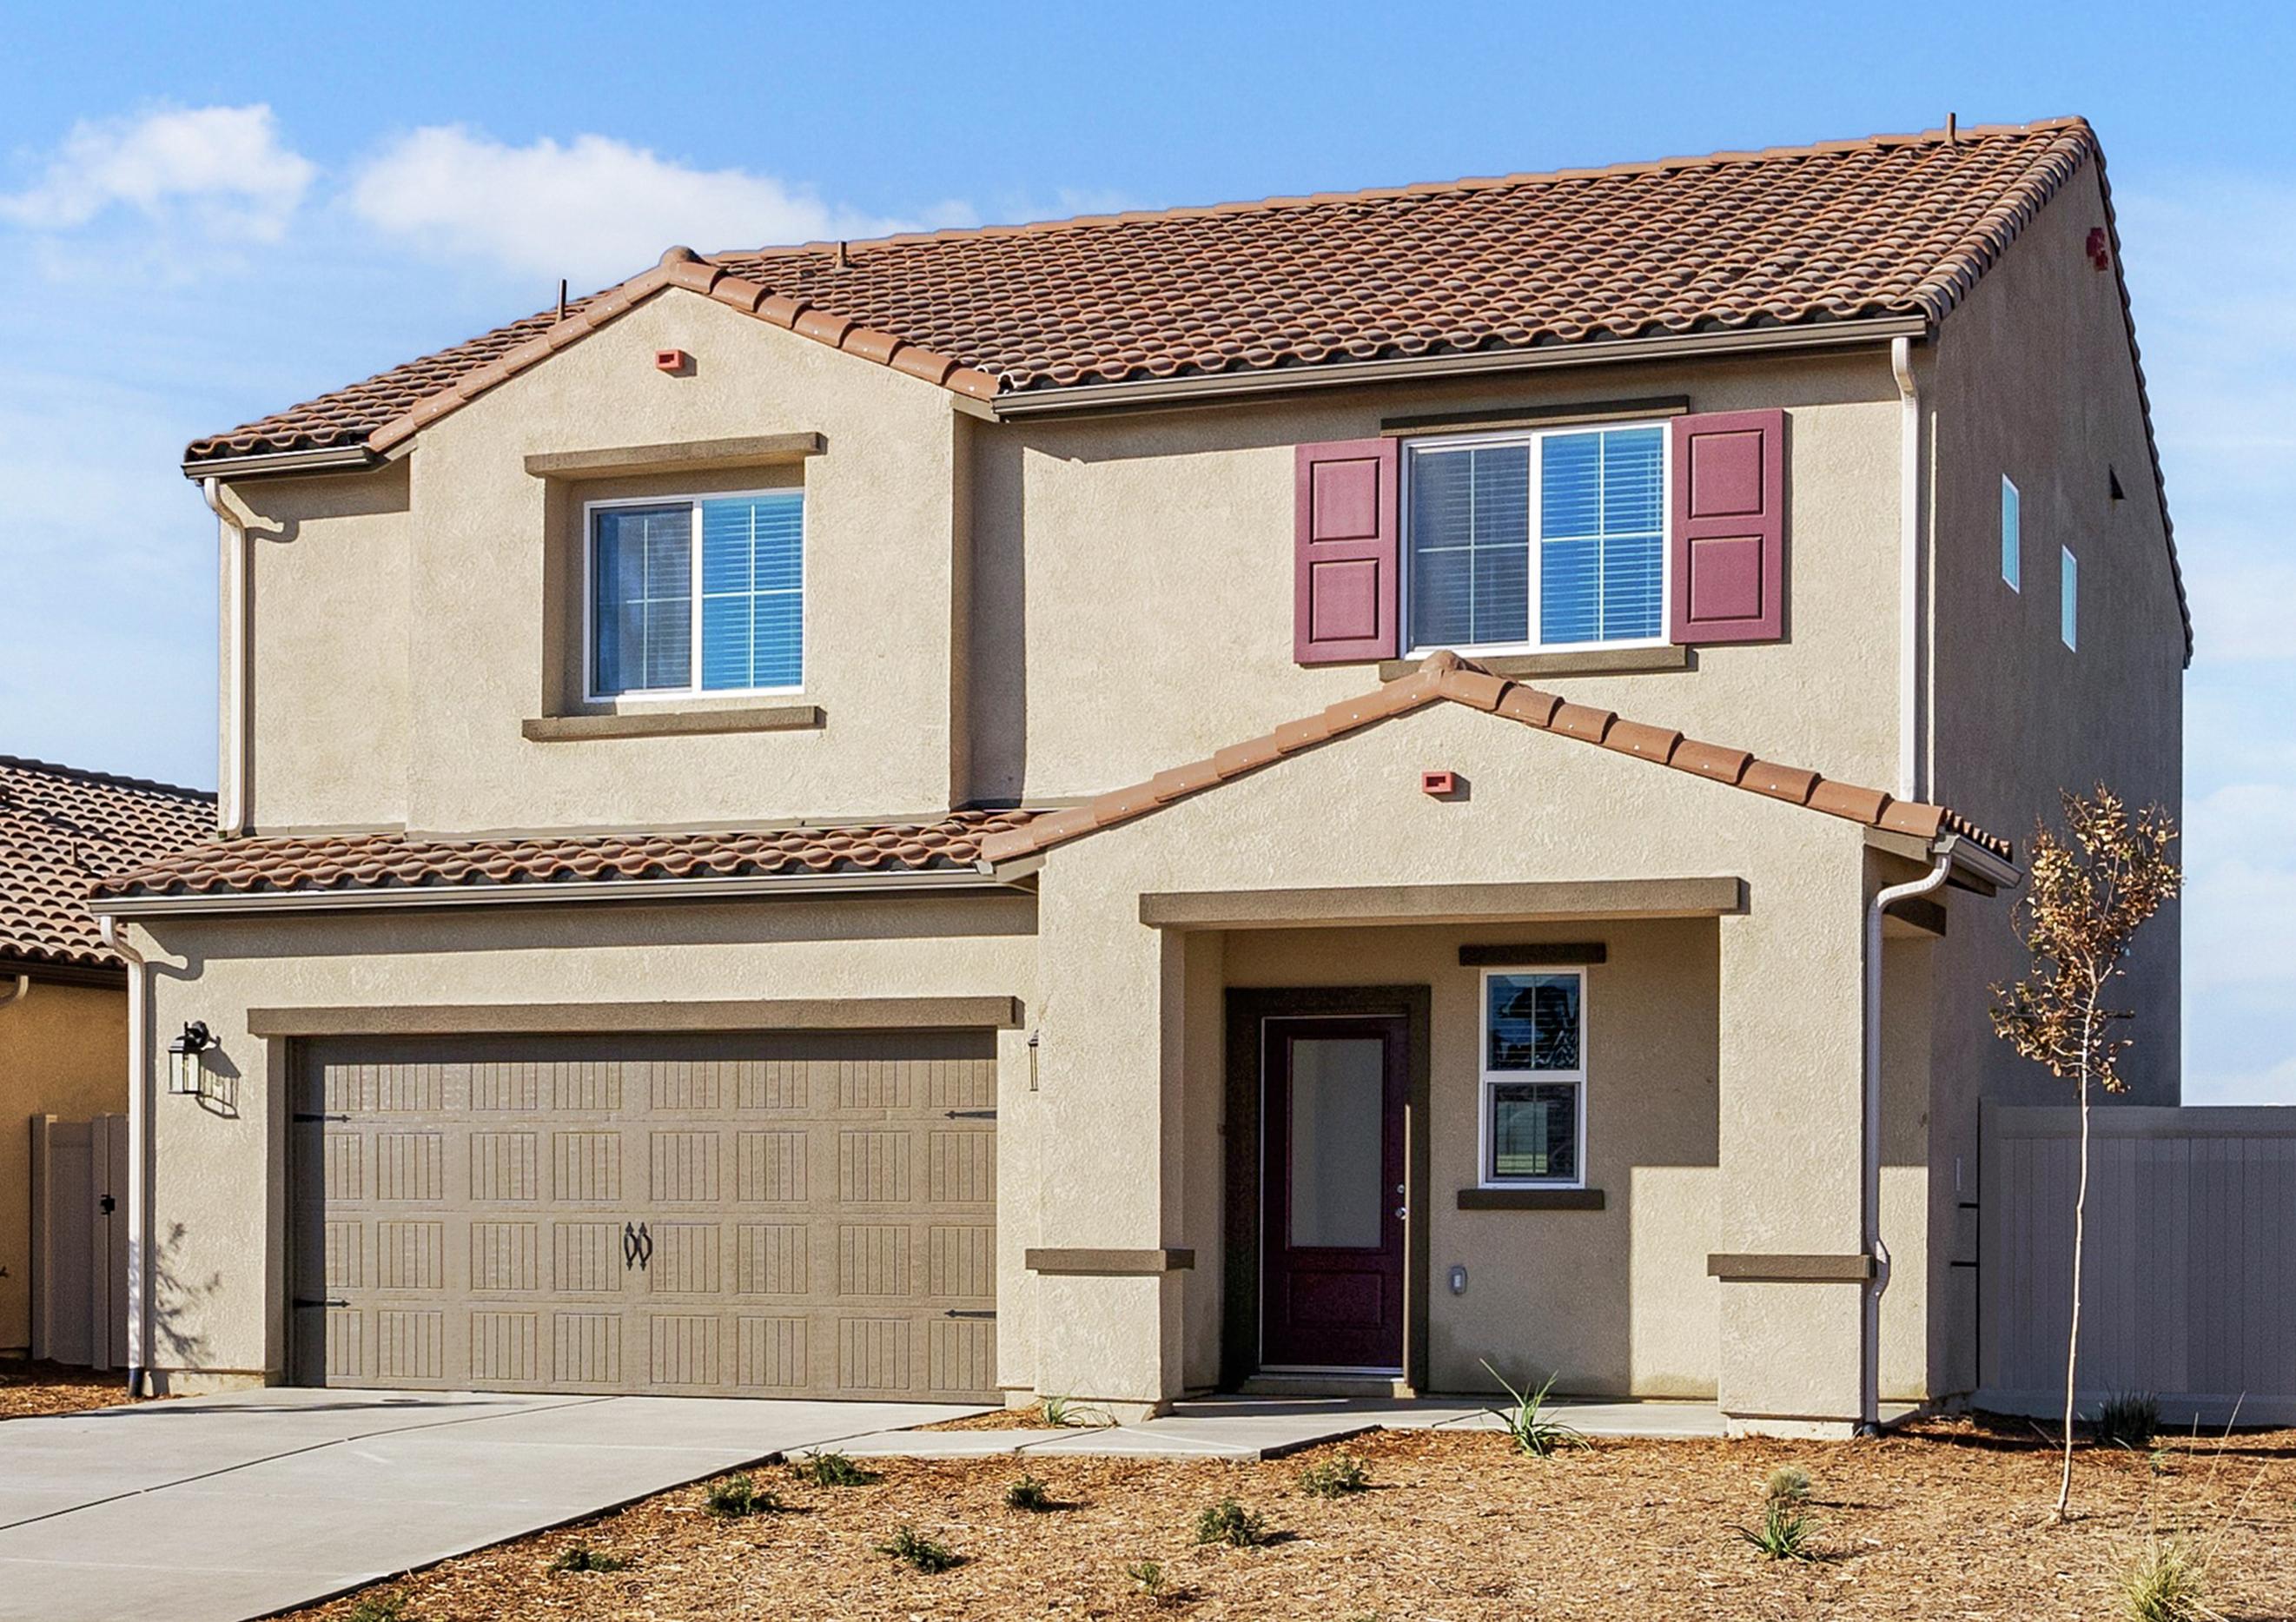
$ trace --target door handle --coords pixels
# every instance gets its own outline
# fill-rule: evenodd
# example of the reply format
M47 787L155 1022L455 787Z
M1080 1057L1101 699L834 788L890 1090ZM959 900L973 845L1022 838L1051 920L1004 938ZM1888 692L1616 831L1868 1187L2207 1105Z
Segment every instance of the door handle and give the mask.
M639 1245L638 1263L641 1272L647 1270L654 1245L646 1224L640 1223L637 1230Z
M636 1264L638 1254L638 1241L635 1225L626 1221L623 1240L626 1272Z

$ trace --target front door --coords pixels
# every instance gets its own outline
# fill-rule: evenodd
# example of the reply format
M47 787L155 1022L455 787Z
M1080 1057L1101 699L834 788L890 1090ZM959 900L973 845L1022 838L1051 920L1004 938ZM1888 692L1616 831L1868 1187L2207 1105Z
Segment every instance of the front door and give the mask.
M1263 1025L1261 1365L1269 1368L1400 1371L1404 1354L1406 1021L1402 1016L1269 1019Z

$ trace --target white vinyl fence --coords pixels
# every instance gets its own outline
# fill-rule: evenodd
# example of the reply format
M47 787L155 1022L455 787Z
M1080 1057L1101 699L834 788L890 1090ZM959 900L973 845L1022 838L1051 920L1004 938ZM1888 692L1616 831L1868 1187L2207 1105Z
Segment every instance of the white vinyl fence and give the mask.
M106 1115L78 1122L42 1115L31 1117L31 1354L63 1364L105 1369L125 1366L127 1360L127 1122L123 1115Z
M2084 1254L2079 1406L2086 1414L2113 1393L2150 1393L2160 1398L2164 1423L2296 1423L2296 1107L2150 1107L2100 1105L2092 1111L2092 1151ZM2062 1412L2079 1128L2077 1108L1987 1106L1984 1115L1980 1220L1980 1407L2040 1416Z

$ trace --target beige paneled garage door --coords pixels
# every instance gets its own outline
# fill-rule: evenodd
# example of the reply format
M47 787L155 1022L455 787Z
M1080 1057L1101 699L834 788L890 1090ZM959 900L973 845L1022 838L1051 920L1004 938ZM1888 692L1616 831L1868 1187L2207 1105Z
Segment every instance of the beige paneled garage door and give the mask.
M994 1036L968 1032L325 1041L303 1044L293 1143L295 1356L303 1384L994 1401Z

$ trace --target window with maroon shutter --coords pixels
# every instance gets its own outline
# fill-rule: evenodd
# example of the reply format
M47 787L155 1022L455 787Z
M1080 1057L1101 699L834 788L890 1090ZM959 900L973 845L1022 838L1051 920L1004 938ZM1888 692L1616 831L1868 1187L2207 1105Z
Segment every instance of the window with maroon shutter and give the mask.
M1785 521L1784 507L1784 414L1781 409L1683 416L1673 421L1671 640L1677 643L1712 643L1779 639L1784 634Z
M1295 660L1303 664L1371 660L1399 654L1400 584L1398 446L1394 440L1384 438L1299 446L1297 451L1295 501Z

